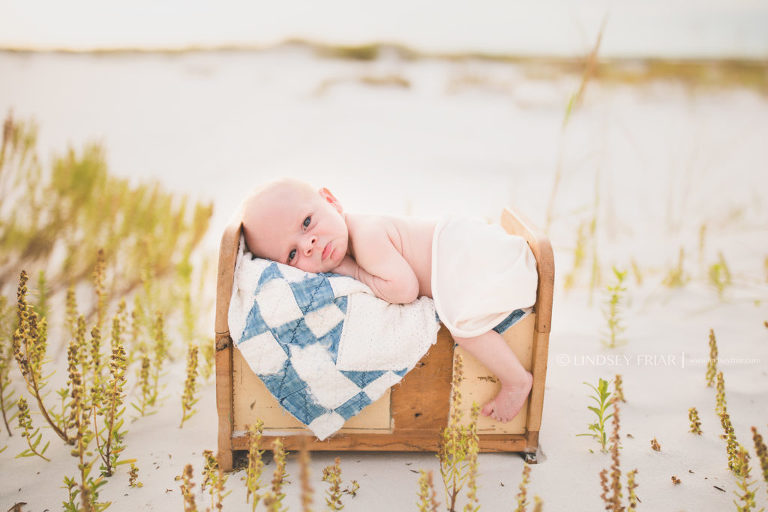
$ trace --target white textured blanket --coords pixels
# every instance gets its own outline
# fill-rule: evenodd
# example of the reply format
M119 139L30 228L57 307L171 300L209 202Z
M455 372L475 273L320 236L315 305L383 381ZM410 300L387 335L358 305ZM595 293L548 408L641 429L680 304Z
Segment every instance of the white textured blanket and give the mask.
M347 419L378 398L391 386L399 381L421 358L435 341L439 325L432 300L424 297L409 305L393 305L375 297L366 285L349 277L332 274L310 274L289 266L258 258L245 251L245 244L241 237L228 316L231 336L251 368L285 409L307 426L322 440L337 431Z

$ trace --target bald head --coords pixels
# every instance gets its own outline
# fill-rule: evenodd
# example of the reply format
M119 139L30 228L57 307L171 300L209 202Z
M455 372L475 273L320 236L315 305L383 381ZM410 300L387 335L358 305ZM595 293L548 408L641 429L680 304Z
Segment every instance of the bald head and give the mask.
M325 244L334 239L334 245L346 252L347 242L347 230L341 207L331 193L325 189L318 190L305 182L286 178L267 183L256 188L242 203L241 212L245 240L250 251L256 256L284 263L294 264L305 270L315 272L326 271L331 262L321 258L324 245L318 252L314 250L315 244Z

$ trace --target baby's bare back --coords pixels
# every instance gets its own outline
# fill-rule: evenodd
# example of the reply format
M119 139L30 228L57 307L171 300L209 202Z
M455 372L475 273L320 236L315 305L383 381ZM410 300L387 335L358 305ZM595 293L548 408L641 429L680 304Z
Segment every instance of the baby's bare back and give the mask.
M432 239L437 222L433 220L401 217L347 214L347 221L349 232L349 241L354 255L366 251L366 244L355 244L357 232L373 230L388 238L391 243L411 267L417 278L419 285L419 296L425 296L432 297L431 283Z

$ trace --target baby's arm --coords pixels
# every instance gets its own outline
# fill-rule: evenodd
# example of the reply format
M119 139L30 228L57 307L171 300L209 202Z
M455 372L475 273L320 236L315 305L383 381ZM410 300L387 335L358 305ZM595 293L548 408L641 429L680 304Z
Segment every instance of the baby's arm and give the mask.
M419 289L418 280L412 268L392 243L383 226L370 226L356 236L356 260L346 255L342 263L333 271L341 274L351 276L370 287L376 296L391 303L411 303L418 297Z

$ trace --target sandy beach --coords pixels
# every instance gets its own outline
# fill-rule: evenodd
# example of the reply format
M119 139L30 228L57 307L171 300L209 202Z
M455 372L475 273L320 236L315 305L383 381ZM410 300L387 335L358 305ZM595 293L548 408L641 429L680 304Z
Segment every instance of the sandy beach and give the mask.
M601 509L599 472L611 463L592 438L578 437L592 420L587 383L622 375L626 400L621 409L623 471L638 468L640 511L732 511L736 480L730 472L713 390L705 385L709 329L717 335L728 406L737 439L750 450L758 506L768 506L768 491L753 450L751 427L768 436L768 219L768 93L755 87L703 87L666 77L633 83L590 82L583 103L562 126L568 97L579 87L580 74L515 63L474 59L403 59L394 51L366 61L320 57L303 45L288 45L257 52L198 52L174 54L122 54L0 53L0 98L0 111L38 122L40 155L45 167L54 154L97 140L105 146L110 172L138 181L157 179L169 189L214 202L214 215L203 249L215 258L220 234L246 190L265 180L286 174L330 188L348 210L434 217L461 212L496 219L504 205L514 205L545 227L558 165L560 169L548 232L556 255L556 283L539 464L532 466L529 496L540 495L547 511ZM200 392L199 412L179 431L185 362L178 356L165 377L164 404L158 413L129 424L125 455L137 459L143 488L130 488L124 467L101 491L113 511L183 509L177 476L186 463L194 463L198 484L203 450L216 448L215 386L209 381ZM344 500L346 510L416 510L418 469L439 471L435 454L314 453L311 468L317 510L324 501L321 469L340 455L344 481L358 480L360 491ZM66 446L46 430L52 462L12 458L22 450L22 439L1 437L0 508L26 501L25 510L57 510L66 497L61 478L76 471ZM524 461L517 455L481 454L478 496L483 510L512 510ZM628 271L622 347L607 350L601 343L607 326L602 310L614 266ZM573 274L573 286L566 290L565 278L572 273L579 226L595 218L601 285L590 291L589 263ZM246 510L242 471L230 475L224 510ZM721 296L708 279L708 269L723 255L733 279ZM297 460L289 457L288 509L300 510ZM687 284L675 289L662 283L677 261L682 247ZM689 434L688 408L700 411L703 436ZM203 322L212 335L213 310ZM54 363L62 374L66 363L62 357ZM437 477L438 500L445 502ZM630 270L634 261L643 280ZM655 437L662 450L650 449Z

